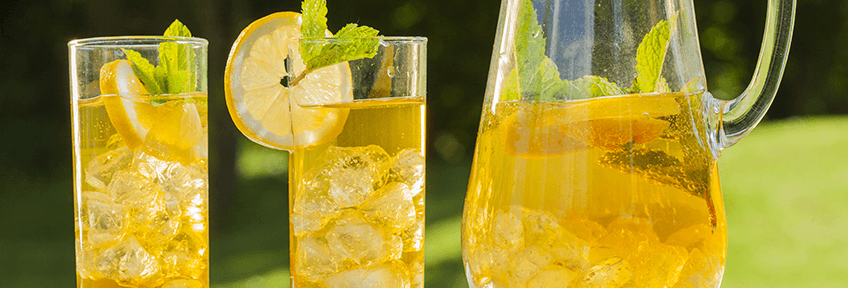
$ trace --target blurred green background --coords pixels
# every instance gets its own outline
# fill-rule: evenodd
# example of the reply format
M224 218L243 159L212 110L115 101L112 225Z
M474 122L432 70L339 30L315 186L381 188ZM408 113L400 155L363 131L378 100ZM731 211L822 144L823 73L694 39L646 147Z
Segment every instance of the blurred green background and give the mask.
M214 287L288 287L286 154L255 145L239 134L229 117L223 97L223 72L229 50L238 33L253 20L277 11L299 11L300 1L177 0L119 1L63 0L31 1L12 0L0 7L0 190L0 287L73 287L74 281L72 174L67 41L77 38L120 35L158 35L177 17L196 35L209 40L211 255L211 279ZM764 123L740 144L724 152L720 165L728 216L730 245L723 287L848 287L848 182L848 117L848 108L848 0L801 0L798 4L794 40L782 85ZM429 132L426 250L427 287L466 287L459 246L459 224L501 1L407 0L329 1L329 28L334 31L350 21L379 28L384 35L416 35L429 37ZM755 64L764 26L766 1L694 0L709 88L717 97L730 98L744 91Z

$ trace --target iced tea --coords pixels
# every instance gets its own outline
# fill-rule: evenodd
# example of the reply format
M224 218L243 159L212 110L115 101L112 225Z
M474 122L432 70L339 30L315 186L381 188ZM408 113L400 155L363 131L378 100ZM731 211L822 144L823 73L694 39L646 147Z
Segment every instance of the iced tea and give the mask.
M293 287L423 287L424 196L425 156L424 136L425 128L425 101L423 97L398 97L355 101L351 103L309 107L307 109L334 109L348 116L341 133L332 141L308 149L293 151L289 162L290 180L290 251Z
M503 101L485 108L475 159L464 210L462 243L469 282L474 287L718 287L724 266L726 241L725 217L720 197L716 159L706 147L702 116L690 114L700 111L690 99L700 100L699 95L673 93L613 96L563 102L525 101Z

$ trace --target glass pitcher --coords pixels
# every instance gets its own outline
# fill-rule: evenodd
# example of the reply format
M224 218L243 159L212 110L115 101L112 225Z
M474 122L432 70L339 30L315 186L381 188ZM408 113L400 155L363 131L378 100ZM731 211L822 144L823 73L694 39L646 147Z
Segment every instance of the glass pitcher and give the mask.
M751 83L741 96L729 101L716 99L707 92L692 0L502 0L500 16L471 176L464 208L462 234L463 259L470 287L719 287L726 258L726 222L716 162L721 150L739 141L759 122L772 101L781 78L791 39L795 0L768 0L768 17L761 54Z

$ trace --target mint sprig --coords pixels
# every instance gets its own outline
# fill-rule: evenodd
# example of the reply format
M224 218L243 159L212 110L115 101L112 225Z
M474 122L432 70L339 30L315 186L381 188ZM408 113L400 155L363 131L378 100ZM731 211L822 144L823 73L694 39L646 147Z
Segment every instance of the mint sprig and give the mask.
M180 94L194 91L196 87L195 68L192 64L194 63L195 53L190 44L184 44L173 42L164 42L159 45L159 63L155 67L138 52L130 49L122 49L131 63L134 71L137 76L151 95L166 94ZM177 19L164 32L164 37L192 37L190 30Z
M637 48L637 75L632 89L623 88L603 77L590 75L570 81L561 79L555 63L545 55L545 37L535 11L530 0L522 0L519 12L515 47L516 67L506 76L500 100L517 100L526 97L541 101L550 101L558 99L577 99L633 93L670 92L667 81L661 76L662 67L670 39L671 32L676 16L669 21L662 20L651 29Z
M380 33L376 29L351 23L346 25L335 33L335 38L344 38L354 39L353 41L320 43L300 41L300 54L306 66L306 70L296 77L289 85L295 85L309 73L320 68L343 62L357 59L374 57L379 47L379 40L375 38ZM302 5L302 17L301 32L303 37L325 37L327 28L327 9L325 0L303 0Z
M616 95L604 93L613 93L624 94L625 90L604 78L596 76L588 76L572 81L568 81L560 78L560 74L554 62L545 55L545 46L546 40L542 32L542 28L537 19L536 12L530 0L523 0L519 13L519 21L516 33L516 45L515 49L516 67L505 79L507 83L502 95L503 100L515 100L520 99L521 95L527 95L541 101L550 101L562 98L575 99L586 98L607 95Z

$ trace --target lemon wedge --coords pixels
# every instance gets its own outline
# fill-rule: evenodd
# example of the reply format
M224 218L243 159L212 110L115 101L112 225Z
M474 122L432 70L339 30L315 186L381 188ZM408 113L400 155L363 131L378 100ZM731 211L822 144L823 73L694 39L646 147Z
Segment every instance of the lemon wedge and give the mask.
M286 77L295 77L286 68L286 61L290 61L296 71L304 71L305 67L296 45L291 45L300 34L301 15L294 12L279 12L267 16L253 22L243 30L233 45L228 58L225 73L225 97L230 115L238 129L248 138L257 143L272 148L292 151L324 143L333 139L341 132L347 117L348 109L308 108L302 107L353 101L350 70L346 62L318 69L309 74L295 86L287 87Z
M151 104L144 101L139 101L140 97L148 93L141 82L135 75L130 62L126 60L115 60L102 66L100 72L100 88L104 104L111 122L118 133L129 148L134 149L142 144L148 132L153 125L156 113L155 109Z

